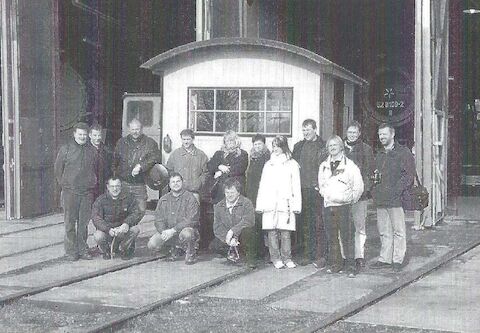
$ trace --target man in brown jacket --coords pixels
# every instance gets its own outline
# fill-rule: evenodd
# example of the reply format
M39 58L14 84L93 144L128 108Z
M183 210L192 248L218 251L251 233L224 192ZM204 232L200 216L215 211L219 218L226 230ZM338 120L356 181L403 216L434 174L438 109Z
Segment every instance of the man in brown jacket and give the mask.
M183 187L183 178L178 172L170 173L169 184L171 191L163 196L159 199L155 213L156 217L155 224L157 231L150 239L147 246L151 251L158 251L166 246L170 248L170 261L177 260L185 251L185 264L193 264L195 261L196 251L198 247L199 233L198 234L199 214L199 206L198 202L191 192L186 191Z
M238 247L242 243L245 247L246 257L248 265L253 267L255 264L254 254L251 248L252 247L254 234L252 229L255 224L254 207L251 201L247 198L240 194L241 188L240 182L233 178L228 178L224 184L224 188L225 198L214 206L214 222L213 226L215 238L210 244L209 248L213 251L222 254L227 253L228 249L232 250ZM240 258L236 258L234 253L228 252L227 260L236 261Z

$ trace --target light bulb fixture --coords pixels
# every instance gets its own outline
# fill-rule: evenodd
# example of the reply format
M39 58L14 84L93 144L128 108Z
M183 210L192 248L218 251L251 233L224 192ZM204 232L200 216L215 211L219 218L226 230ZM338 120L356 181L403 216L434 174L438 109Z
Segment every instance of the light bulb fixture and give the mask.
M463 13L471 15L480 13L480 10L472 8L468 9L463 10Z

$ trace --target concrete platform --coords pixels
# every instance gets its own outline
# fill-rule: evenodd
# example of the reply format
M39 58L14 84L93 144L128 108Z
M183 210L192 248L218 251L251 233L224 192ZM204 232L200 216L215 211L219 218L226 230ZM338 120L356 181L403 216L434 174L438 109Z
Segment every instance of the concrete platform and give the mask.
M55 245L40 249L30 252L19 254L14 255L6 257L0 259L0 274L19 269L36 264L50 260L56 259L64 256L64 249L63 245Z
M98 307L139 308L172 296L176 294L207 282L242 269L242 267L226 264L225 259L214 259L207 261L202 261L190 266L186 265L181 261L173 262L160 261L143 264L64 287L51 290L28 298L28 300L36 302L45 302L58 305L59 303L74 304L81 306L89 305Z
M392 281L391 278L375 275L363 274L354 279L349 278L344 275L323 275L316 280L315 286L279 301L270 304L271 307L276 308L307 311L327 314L332 313L341 308L369 294L376 288L386 285Z
M480 332L480 310L479 306L480 292L478 286L480 282L480 247L477 248L428 276L416 282L386 299L348 319L347 321L380 325L392 325L420 329L443 330L455 332Z
M313 266L298 267L294 269L285 269L279 270L270 266L230 282L221 285L202 295L204 296L248 300L260 300L300 280L317 272Z
M34 228L39 228L47 226L52 225L58 224L63 222L63 214L55 214L32 219L10 220L0 219L0 236L13 232L17 232Z

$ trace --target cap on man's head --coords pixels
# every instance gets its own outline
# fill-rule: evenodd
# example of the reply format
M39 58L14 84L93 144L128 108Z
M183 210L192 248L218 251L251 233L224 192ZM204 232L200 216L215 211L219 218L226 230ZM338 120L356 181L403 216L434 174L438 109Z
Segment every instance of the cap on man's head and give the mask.
M89 128L88 124L87 124L83 122L79 122L75 124L74 129L75 130L79 129L84 130L88 132L90 128Z

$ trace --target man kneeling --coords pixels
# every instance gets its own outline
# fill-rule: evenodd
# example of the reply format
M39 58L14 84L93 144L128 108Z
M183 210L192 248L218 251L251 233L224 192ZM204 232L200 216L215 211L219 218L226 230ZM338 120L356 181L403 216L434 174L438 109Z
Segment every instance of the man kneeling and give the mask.
M92 214L93 223L97 229L94 234L94 238L98 246L103 253L103 259L110 259L113 254L119 252L122 259L127 260L132 258L135 250L135 240L139 233L139 228L136 226L144 216L144 213L140 211L137 201L133 195L122 190L122 185L121 180L115 177L111 177L107 182L107 192L96 199L93 205Z
M214 222L213 226L215 238L209 245L210 250L220 254L227 253L227 259L233 262L239 262L238 248L240 243L244 243L245 247L247 265L251 267L255 267L255 262L254 253L251 247L256 246L254 238L253 227L255 222L254 209L252 202L241 194L241 186L237 179L229 178L224 182L224 190L225 198L214 206Z
M192 193L183 189L183 178L178 172L171 172L169 180L169 184L171 191L160 198L158 202L155 214L156 216L155 225L157 232L150 239L147 246L151 251L158 251L165 246L170 247L170 255L169 260L173 261L176 260L185 252L185 264L193 264L195 261L196 251L198 247L199 235L198 231L199 217L199 206L198 202Z

